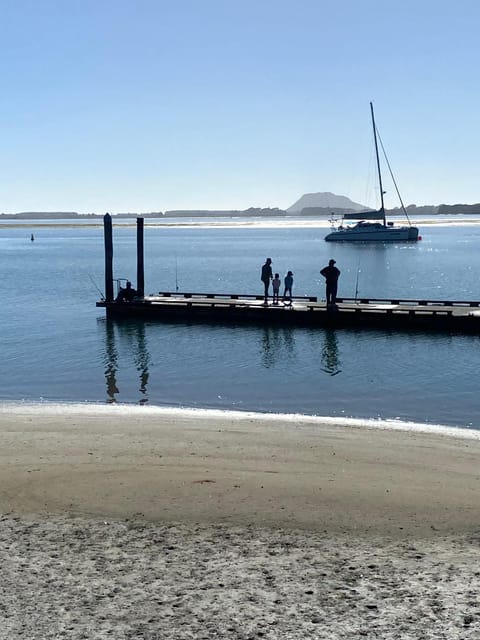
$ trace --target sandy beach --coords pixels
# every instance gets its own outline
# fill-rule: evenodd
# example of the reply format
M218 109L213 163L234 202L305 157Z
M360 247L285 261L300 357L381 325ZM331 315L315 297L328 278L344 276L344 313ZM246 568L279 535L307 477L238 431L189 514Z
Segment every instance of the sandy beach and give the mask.
M228 638L237 639L270 638L476 638L480 636L480 431L411 429L401 425L349 424L318 418L113 407L1 405L0 412L0 552L3 572L0 605L0 638Z

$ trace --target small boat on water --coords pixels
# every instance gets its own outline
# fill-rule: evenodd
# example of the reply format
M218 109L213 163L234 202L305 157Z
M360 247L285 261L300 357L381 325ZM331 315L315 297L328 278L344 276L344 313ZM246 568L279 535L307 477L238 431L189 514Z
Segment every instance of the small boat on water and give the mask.
M377 211L367 211L344 214L341 224L326 236L325 240L331 242L404 242L417 241L419 237L418 228L411 225L405 226L395 226L393 222L386 222L384 202L384 196L377 138L377 132L374 115L373 104L370 103L371 114L374 138L377 168L381 202L381 208ZM408 221L408 216L402 201L392 173L393 180L405 215ZM343 221L358 220L356 224L352 226L343 224Z

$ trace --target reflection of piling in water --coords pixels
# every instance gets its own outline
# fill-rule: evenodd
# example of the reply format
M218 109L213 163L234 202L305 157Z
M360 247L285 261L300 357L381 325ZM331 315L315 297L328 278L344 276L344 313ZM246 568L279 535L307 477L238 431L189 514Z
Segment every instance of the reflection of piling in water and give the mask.
M105 329L105 374L108 402L112 403L116 402L116 396L119 392L116 380L116 374L118 367L117 362L118 356L115 343L114 323L108 320L107 319Z
M144 323L136 323L134 326L137 339L136 366L139 373L140 381L140 386L139 391L145 396L139 402L144 403L148 401L147 392L147 387L149 379L149 371L150 355L148 351L145 332L145 327Z
M139 401L140 405L148 402L147 391L149 376L150 354L148 350L144 323L117 323L107 319L105 326L105 377L107 397L108 402L113 403L117 401L117 395L119 391L117 384L117 373L119 369L118 363L119 355L117 345L118 333L120 336L120 341L128 345L128 349L133 355L136 371L138 372L140 385L138 389L142 395Z

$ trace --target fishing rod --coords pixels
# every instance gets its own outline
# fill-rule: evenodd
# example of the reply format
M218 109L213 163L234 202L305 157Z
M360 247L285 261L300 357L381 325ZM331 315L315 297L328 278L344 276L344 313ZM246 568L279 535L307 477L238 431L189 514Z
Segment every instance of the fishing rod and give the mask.
M360 264L360 260L359 258L357 269L356 279L355 296L355 303L357 302L358 290L359 282Z
M105 299L105 297L103 293L97 285L94 280L91 274L88 274L89 277L93 285L101 296L101 300L104 301Z
M176 292L180 291L179 290L178 281L178 266L177 255L175 255L175 280Z

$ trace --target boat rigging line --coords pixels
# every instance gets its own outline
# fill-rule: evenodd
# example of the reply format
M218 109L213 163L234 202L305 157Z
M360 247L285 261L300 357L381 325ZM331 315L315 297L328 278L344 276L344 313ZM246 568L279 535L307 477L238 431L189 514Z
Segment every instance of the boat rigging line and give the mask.
M377 128L377 134L387 166L394 185L403 211L407 219L409 226L411 223L407 212L400 194L395 178L388 159L382 140Z

